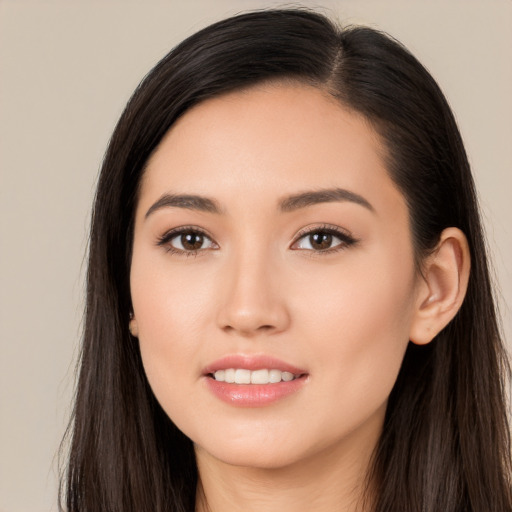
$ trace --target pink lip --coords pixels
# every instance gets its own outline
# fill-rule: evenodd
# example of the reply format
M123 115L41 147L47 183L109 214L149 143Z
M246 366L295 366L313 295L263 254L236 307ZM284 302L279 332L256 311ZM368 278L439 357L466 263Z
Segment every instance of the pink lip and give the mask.
M206 367L203 372L204 379L207 387L216 397L231 405L241 407L262 407L276 402L300 390L308 380L308 375L304 370L269 356L259 355L255 356L235 355L230 355L214 362ZM291 381L268 384L239 384L216 381L211 375L218 370L224 370L231 368L247 369L252 371L266 368L289 372L301 376Z
M222 358L210 364L203 370L203 374L206 375L211 374L218 370L223 370L233 368L247 369L252 371L260 369L277 369L277 370L289 372L295 375L301 375L307 373L306 371L292 365L270 356L264 355L242 355L234 354Z

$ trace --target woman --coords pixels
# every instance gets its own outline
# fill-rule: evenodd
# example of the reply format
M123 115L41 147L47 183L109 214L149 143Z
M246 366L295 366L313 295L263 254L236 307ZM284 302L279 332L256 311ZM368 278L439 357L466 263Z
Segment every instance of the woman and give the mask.
M113 134L99 181L91 231L86 320L67 481L66 508L70 511L342 510L347 511L511 511L509 442L504 389L508 368L498 329L474 187L460 135L448 105L432 77L398 42L368 27L340 29L318 14L301 10L276 10L239 15L207 27L180 44L151 71L132 97Z

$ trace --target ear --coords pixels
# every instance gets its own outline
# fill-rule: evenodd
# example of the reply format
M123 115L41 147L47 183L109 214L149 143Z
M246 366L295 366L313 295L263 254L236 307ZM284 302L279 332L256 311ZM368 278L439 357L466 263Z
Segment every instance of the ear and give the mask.
M414 344L423 345L429 343L454 317L462 304L467 290L470 268L470 258L469 249L466 237L460 229L451 227L446 229L442 232L437 246L433 253L427 257L422 267L422 275L418 284L417 298L409 338Z
M136 320L133 314L131 314L130 317L129 326L129 330L132 336L137 337L138 337L139 332L138 331L138 325Z

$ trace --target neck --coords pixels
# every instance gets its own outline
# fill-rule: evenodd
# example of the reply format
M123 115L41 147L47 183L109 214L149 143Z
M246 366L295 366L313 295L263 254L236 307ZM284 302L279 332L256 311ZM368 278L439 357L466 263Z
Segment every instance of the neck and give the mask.
M339 446L283 467L271 468L239 467L222 462L196 445L196 456L200 480L197 496L196 512L238 512L242 509L246 512L311 512L366 512L371 510L370 503L371 489L367 484L367 475L372 453L379 436L372 440L367 439L362 451L360 440L348 439Z

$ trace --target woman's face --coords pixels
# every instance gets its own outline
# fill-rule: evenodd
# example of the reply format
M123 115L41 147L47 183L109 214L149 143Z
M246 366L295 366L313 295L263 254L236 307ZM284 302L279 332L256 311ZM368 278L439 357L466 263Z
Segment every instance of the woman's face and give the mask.
M145 371L155 395L170 418L195 443L198 450L230 464L260 467L280 467L323 454L353 453L354 460L374 447L382 426L385 408L408 342L418 294L406 203L385 170L379 138L363 118L345 109L321 91L308 86L282 84L259 86L206 101L187 112L170 130L150 160L142 182L136 214L131 280L134 316Z

